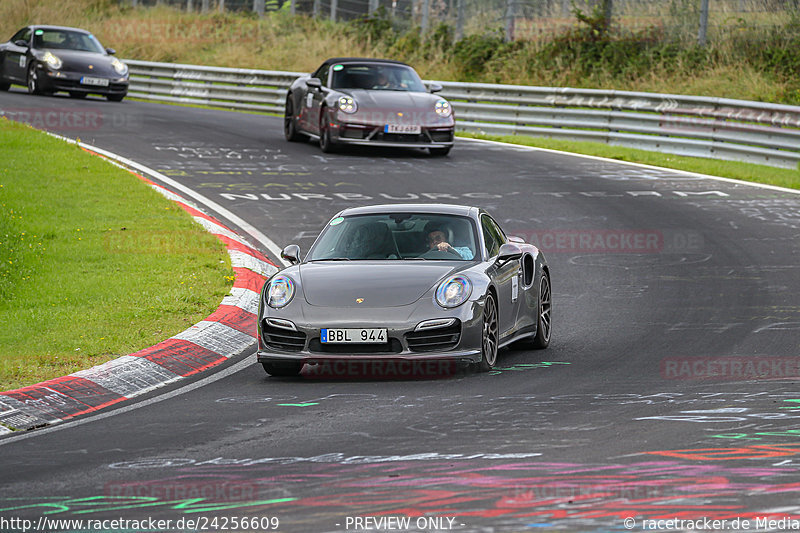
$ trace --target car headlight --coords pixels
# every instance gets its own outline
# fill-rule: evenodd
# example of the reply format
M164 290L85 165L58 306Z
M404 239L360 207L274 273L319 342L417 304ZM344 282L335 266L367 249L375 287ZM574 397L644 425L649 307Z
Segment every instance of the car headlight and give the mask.
M126 64L121 61L117 58L112 58L111 64L115 71L120 75L124 75L128 72L128 68Z
M357 112L357 106L355 100L351 97L345 96L341 96L338 101L338 106L340 110L346 113L351 114Z
M462 275L456 275L445 279L438 287L436 293L436 300L439 305L446 308L453 308L465 303L470 296L472 291L472 284L468 278Z
M449 117L452 113L452 109L449 103L445 100L441 99L436 102L434 107L435 111L439 116L444 117Z
M63 64L62 60L51 52L47 51L42 58L42 62L46 64L50 68L56 70L60 69Z
M291 300L295 292L294 283L288 276L279 275L272 278L269 282L267 290L267 305L273 308L281 308L287 305Z

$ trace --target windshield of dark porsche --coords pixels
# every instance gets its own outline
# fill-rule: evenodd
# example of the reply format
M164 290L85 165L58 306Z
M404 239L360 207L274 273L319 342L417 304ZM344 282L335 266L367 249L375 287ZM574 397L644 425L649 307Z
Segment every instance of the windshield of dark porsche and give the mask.
M400 260L434 260L469 261L475 259L478 248L475 228L471 218L453 215L401 213L339 217L332 219L310 250L306 261Z
M93 35L77 31L54 29L39 29L34 32L34 36L33 47L39 49L63 49L101 53L105 53L104 49L97 39Z
M388 63L384 64L337 64L332 67L331 89L358 89L417 92L426 92L426 88L417 74L412 68L402 65Z

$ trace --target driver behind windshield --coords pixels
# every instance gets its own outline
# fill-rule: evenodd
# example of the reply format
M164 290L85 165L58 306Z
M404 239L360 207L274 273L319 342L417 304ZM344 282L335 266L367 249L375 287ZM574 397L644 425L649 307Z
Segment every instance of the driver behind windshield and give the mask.
M462 259L467 260L473 259L474 255L473 251L468 247L454 247L447 242L446 239L445 232L440 227L433 227L427 229L428 232L427 239L429 250L436 250L458 254Z

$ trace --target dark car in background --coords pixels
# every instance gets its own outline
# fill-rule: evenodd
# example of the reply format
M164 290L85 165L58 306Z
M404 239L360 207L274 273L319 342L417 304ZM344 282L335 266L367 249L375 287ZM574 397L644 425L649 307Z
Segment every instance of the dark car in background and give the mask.
M0 90L7 90L14 84L26 86L30 94L52 94L59 91L64 91L74 98L83 98L90 94L101 95L112 101L122 101L127 94L129 84L128 67L114 56L115 51L102 46L95 36L83 29L55 26L33 25L21 29L7 42L0 45Z
M318 139L323 152L331 152L341 145L353 145L427 148L432 155L447 155L454 144L455 121L450 102L435 94L443 88L436 83L427 88L413 68L399 61L361 58L332 58L327 60L312 74L298 78L289 88L285 106L284 134L288 141Z

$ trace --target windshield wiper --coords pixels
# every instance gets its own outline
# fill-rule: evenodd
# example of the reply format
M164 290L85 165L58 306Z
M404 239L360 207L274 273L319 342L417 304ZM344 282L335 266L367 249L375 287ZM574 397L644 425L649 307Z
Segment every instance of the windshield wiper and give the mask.
M308 262L330 261L351 261L351 259L346 257L335 257L333 258L327 258L313 259Z

